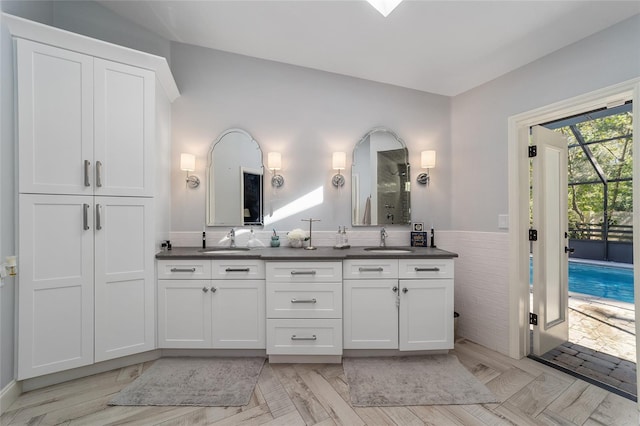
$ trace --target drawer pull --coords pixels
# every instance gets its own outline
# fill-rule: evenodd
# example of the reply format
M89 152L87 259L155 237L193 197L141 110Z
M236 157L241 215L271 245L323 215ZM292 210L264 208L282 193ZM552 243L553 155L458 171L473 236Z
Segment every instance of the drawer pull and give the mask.
M250 268L226 268L225 271L228 272L250 272Z
M295 270L290 272L292 276L293 275L316 275L316 271L315 270L305 271L295 271Z
M297 299L293 298L292 300L291 298L291 303L310 303L314 304L318 302L317 301L315 298L311 299Z
M317 340L317 339L316 335L312 335L311 337L299 337L295 335L292 335L291 338L292 341L313 341Z
M196 271L196 268L194 267L192 268L171 268L170 271L173 272L188 272L192 273Z
M418 272L436 272L440 271L440 268L436 267L427 268L423 268L415 267L415 271Z
M364 267L360 267L359 270L359 272L383 272L385 268L381 267L369 268Z

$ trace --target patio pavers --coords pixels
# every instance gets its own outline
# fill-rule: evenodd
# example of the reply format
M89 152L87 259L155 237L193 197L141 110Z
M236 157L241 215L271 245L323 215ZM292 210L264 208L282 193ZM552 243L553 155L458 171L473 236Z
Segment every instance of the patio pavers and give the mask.
M633 304L579 294L571 293L569 299L569 341L543 355L542 358L633 395L637 394L636 376L635 313Z

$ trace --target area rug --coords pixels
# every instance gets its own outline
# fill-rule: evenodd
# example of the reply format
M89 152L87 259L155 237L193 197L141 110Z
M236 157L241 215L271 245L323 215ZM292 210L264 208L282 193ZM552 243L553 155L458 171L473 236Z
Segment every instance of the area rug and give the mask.
M250 357L234 358L230 357L212 358L201 358L181 357L179 358L162 358L158 360L136 380L121 391L110 401L108 405L144 406L142 405L163 406L243 406L248 404L255 387L265 359Z
M343 365L349 388L352 405L361 407L384 406L478 404L500 402L494 395L459 362L456 356L450 354L413 357L402 357L348 358L343 359Z

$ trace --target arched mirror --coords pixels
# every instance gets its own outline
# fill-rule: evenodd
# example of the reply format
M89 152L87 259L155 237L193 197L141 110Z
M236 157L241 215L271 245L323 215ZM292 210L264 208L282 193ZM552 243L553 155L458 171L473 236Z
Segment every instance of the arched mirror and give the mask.
M240 129L230 129L223 132L212 145L208 155L207 175L206 212L208 226L230 226L263 225L263 163L262 152L258 144L249 133Z
M352 175L352 226L378 226L396 224L407 225L411 223L410 196L410 186L408 154L408 150L403 140L392 131L385 128L374 128L366 134L356 145L353 152Z

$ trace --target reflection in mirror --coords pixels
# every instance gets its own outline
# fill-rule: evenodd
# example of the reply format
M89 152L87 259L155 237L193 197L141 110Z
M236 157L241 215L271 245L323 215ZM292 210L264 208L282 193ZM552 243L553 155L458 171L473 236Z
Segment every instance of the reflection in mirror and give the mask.
M206 220L208 226L230 226L263 225L263 165L262 152L257 142L246 131L239 129L229 129L222 133L212 145L208 155L207 177Z
M353 152L352 177L352 226L375 226L395 224L409 225L411 221L410 204L410 189L408 151L402 139L397 136L393 131L383 128L375 128L367 133L357 144Z

